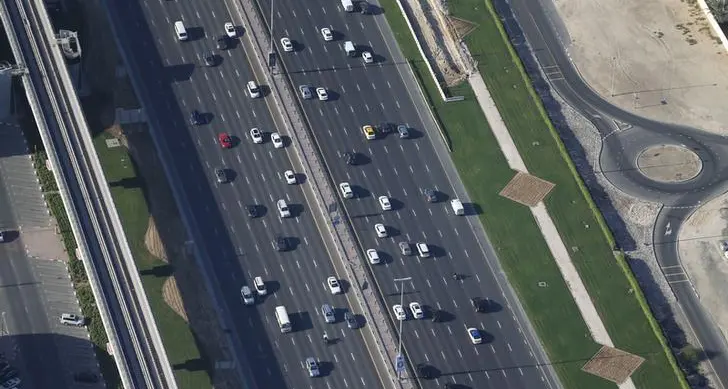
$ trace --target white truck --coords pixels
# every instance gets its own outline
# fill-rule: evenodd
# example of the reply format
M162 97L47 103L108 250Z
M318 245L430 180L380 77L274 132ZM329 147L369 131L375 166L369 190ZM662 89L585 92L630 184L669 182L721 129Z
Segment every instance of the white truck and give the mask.
M356 49L352 41L345 41L344 44L344 49L347 56L352 57L356 56Z
M341 0L342 7L343 7L346 12L353 12L354 10L354 5L352 1L353 0Z

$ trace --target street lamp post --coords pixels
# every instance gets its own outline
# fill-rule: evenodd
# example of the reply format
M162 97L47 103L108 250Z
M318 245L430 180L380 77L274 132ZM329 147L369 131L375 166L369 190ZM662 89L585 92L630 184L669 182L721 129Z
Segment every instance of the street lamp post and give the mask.
M398 379L401 379L401 373L404 369L404 360L401 352L403 332L402 331L403 320L399 320L399 339L398 346L397 359L395 363ZM404 282L411 281L412 277L394 278L395 286L399 281L400 285L400 306L404 310L403 303Z

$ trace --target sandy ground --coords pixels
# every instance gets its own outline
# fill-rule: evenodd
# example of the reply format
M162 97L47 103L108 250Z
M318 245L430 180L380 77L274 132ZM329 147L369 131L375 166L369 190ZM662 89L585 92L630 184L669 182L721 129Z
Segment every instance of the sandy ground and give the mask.
M624 109L655 120L686 125L728 136L728 111L724 107L728 94L728 54L714 35L703 14L693 0L647 0L636 2L625 0L553 0L571 41L568 50L573 62L590 85L610 102ZM721 302L728 296L728 290L722 286L728 274L728 264L720 249L721 237L728 233L728 195L723 195L698 210L681 229L679 250L684 267L706 307L714 316L724 334L728 336L728 311ZM637 249L629 257L641 259L647 268L632 265L638 278L653 279L657 287L650 282L641 283L659 321L675 315L674 319L682 329L687 324L674 305L674 299L651 252ZM649 241L649 230L628 225L626 229L638 234L633 236L637 243ZM571 128L583 144L588 136L585 129ZM608 183L606 187L612 201L621 196ZM615 203L618 213L625 216L628 211ZM616 235L630 234L617 228ZM632 198L632 204L648 204Z
M617 0L553 0L572 40L568 50L580 73L594 89L614 104L634 113L661 121L678 123L728 135L728 111L724 107L728 97L728 55L712 32L703 15L694 1L674 0L647 0L639 1Z
M469 66L471 62L465 59L461 54L457 41L457 32L455 23L449 21L440 3L435 0L400 0L403 6L407 11L410 20L427 57L436 59L430 62L439 78L446 86L452 86L462 83L470 72ZM460 24L464 24L462 32L466 33L472 27L467 25L463 20Z
M728 337L728 312L725 308L725 301L728 301L728 288L725 288L725 281L728 277L728 260L724 255L720 245L728 236L728 200L724 197L715 199L703 206L690 216L686 224L688 228L683 228L679 243L679 251L682 262L706 309L719 324L724 336Z

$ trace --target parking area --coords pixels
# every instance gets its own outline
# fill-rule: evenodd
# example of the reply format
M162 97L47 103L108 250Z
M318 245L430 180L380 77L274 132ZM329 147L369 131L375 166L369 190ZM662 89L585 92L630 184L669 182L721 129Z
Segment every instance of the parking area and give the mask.
M37 179L22 131L19 126L0 120L0 210L0 229L5 230L6 241L0 245L0 308L2 319L0 329L0 381L4 382L8 379L3 376L3 357L22 381L19 387L30 388L77 388L104 388L93 347L86 327L63 325L59 320L61 313L81 313L66 264L67 260L55 223L49 213Z

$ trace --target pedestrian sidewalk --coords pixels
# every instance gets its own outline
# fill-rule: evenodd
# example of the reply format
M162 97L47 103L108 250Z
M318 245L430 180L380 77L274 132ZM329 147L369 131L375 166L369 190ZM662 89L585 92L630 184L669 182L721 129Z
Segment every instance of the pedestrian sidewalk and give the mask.
M573 263L553 221L550 217L544 203L540 202L537 206L531 208L532 213L556 262L569 289L594 340L599 343L607 346L614 347L613 343ZM469 77L469 81L473 90L499 145L512 169L528 173L527 169L505 124L480 74L476 72ZM630 377L623 384L619 385L619 389L636 389Z

